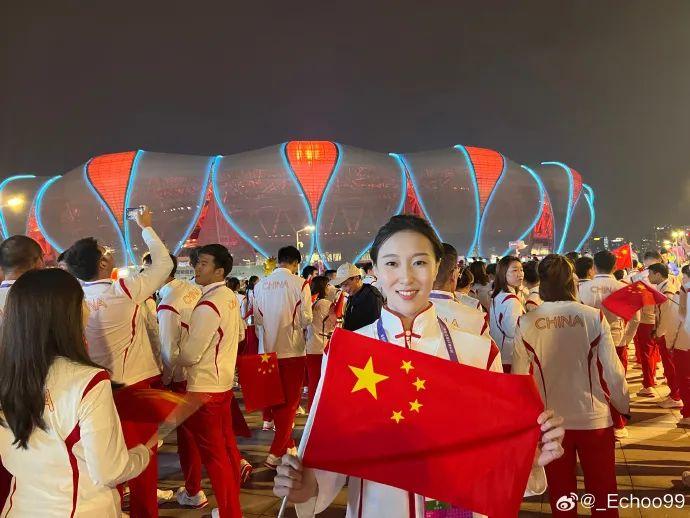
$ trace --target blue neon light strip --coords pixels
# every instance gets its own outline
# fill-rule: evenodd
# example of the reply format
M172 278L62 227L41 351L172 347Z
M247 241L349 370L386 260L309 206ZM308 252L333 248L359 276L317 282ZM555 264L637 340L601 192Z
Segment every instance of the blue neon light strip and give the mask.
M588 228L584 236L575 250L579 251L592 234L595 224L595 215L594 202L595 196L593 191L591 187L586 184L582 184L584 190L586 191L584 196L589 208L590 214L590 223Z
M242 237L250 246L264 257L269 259L270 255L240 228L234 221L226 209L220 194L220 190L218 187L218 183L217 175L224 157L219 154L214 161L211 172L211 179L215 201L218 208L226 221L240 237Z
M407 195L407 175L405 167L402 161L398 155L394 153L389 153L389 156L393 158L399 167L401 176L401 196L394 214L397 215L402 213L404 208L405 202ZM355 265L370 249L373 242L373 238L356 256L352 262Z
M290 166L287 154L287 141L280 146L280 155L282 159L284 167L289 176L298 190L302 202L307 214L308 222L308 226L313 226L316 228L311 232L310 239L310 246L308 256L302 257L303 263L306 259L308 265L312 257L314 250L317 245L318 223L315 225L310 205L306 194L298 178ZM341 150L337 143L338 153L338 159L329 179L329 183L334 176L340 162ZM326 195L326 191L328 188L328 183L323 193L319 204L319 208ZM318 220L318 208L317 210L317 222Z
M214 157L210 157L206 169L197 208L193 217L191 220L189 225L182 237L175 248L173 254L176 255L182 248L184 244L196 227L200 216L203 209L208 192L211 174L215 161L219 159L220 155Z
M454 149L461 151L464 156L467 165L470 171L470 175L474 186L474 194L476 210L475 221L475 231L472 243L465 257L471 257L473 251L476 251L481 257L481 246L480 244L481 230L485 213L492 199L497 187L503 176L503 172L505 171L506 163L505 157L501 156L503 160L503 169L496 184L492 190L482 213L478 182L474 165L468 152L464 146L460 145L455 145Z
M129 225L129 221L124 213L130 205L131 197L137 172L138 170L139 163L145 152L142 150L138 150L135 155L131 168L126 191L122 218L123 222L125 247L126 252L129 257L132 264L136 265L138 262L134 254L132 247Z
M539 201L536 214L528 228L518 237L517 241L524 240L535 227L542 215L545 197L545 187L536 172L526 166L523 165L520 167L530 174L537 184L539 192ZM502 255L507 255L511 248L507 248Z
M425 205L423 200L414 175L414 172L409 163L402 154L395 154L400 160L403 164L409 175L409 178L417 195L417 200L423 212L425 217L434 230L441 241L443 241L443 237L438 230L428 212Z
M127 265L127 250L121 228L115 216L109 206L91 182L88 176L88 167L91 161L91 159L85 163L83 167L83 177L85 183L101 205L112 224L113 228L119 239L122 252L122 257L123 265Z
M2 193L6 185L14 181L22 179L34 179L37 177L34 175L15 175L7 178L0 182L0 201L2 201L4 206L4 201L2 197ZM3 207L0 207L0 223L3 240L9 238L9 232L3 212Z
M45 194L48 188L62 177L57 175L44 182L39 189L36 196L36 200L34 208L34 212L37 224L41 233L52 247L60 253L61 253L65 250L58 245L56 241L50 237L46 231L42 221L41 212L41 205Z
M559 167L565 171L568 177L569 186L568 195L568 203L565 221L558 247L555 251L555 253L562 253L565 245L565 241L569 230L573 207L574 182L572 172L568 166L560 162L542 162L541 165L550 165ZM554 226L554 236L556 235L555 230L555 223Z

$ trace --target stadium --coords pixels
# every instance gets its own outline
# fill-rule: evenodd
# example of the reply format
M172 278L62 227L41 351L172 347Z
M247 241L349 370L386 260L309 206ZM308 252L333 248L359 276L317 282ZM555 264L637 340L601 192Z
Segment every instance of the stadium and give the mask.
M451 243L466 257L505 255L522 240L526 246L522 253L566 252L583 248L595 225L594 194L578 172L562 162L545 162L533 166L520 165L495 150L460 145L440 150L409 153L380 153L328 141L294 141L233 155L199 156L151 152L139 150L95 156L62 176L44 177L21 173L0 182L0 221L3 238L16 234L28 234L39 242L51 259L77 239L90 235L114 249L118 265L138 264L144 245L135 224L124 217L125 208L148 205L154 213L154 227L173 253L185 256L192 247L217 241L229 247L237 266L252 266L275 254L280 246L297 243L304 255L333 268L346 261L357 262L368 259L368 248L378 228L396 213L416 213L428 219L443 241Z

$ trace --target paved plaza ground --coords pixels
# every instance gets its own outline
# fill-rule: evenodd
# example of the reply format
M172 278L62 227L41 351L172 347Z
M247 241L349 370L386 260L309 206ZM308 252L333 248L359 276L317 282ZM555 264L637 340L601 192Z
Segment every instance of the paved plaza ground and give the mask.
M687 503L683 509L645 509L641 508L621 509L620 515L626 517L690 517L690 488L684 487L681 480L683 470L690 470L690 430L679 428L675 424L679 417L678 411L661 409L652 400L638 398L633 395L641 388L641 371L634 366L628 375L632 400L632 422L629 426L630 437L617 444L617 475L619 495L631 495L639 497L662 497L666 494L685 494ZM280 502L271 492L273 472L263 467L262 463L267 454L273 433L261 431L261 416L259 412L247 415L247 421L253 433L251 439L239 439L239 445L244 457L257 467L251 480L242 488L241 501L244 517L276 517ZM180 487L182 481L175 443L163 445L160 457L160 478L159 487L173 490ZM210 505L203 510L185 510L172 503L161 504L161 517L198 518L209 517L214 501L208 479L204 479L202 486L209 497ZM547 497L528 498L522 504L520 517L547 516L551 515ZM342 492L330 508L319 516L327 518L345 517L344 494ZM297 417L296 436L300 433L305 421L305 417ZM657 388L661 397L669 392L664 384ZM294 509L289 509L285 516L295 517ZM580 492L584 491L581 475L578 480ZM580 514L584 516L590 512L580 507Z

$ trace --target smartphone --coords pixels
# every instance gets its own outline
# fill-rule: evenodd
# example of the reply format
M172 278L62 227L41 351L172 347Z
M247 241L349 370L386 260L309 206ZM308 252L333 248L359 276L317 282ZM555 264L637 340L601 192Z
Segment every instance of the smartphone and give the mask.
M136 214L141 214L145 211L146 207L142 205L140 205L140 206L132 208L127 208L125 209L126 219L134 221L136 218Z

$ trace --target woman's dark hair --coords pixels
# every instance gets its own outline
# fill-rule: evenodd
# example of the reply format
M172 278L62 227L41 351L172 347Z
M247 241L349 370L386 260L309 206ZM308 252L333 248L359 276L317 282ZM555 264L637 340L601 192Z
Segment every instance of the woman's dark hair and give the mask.
M374 264L377 264L378 254L381 246L391 237L395 234L402 231L412 231L423 235L431 242L436 262L440 261L444 253L441 241L432 227L426 220L416 215L404 214L391 217L390 220L379 229L370 249L370 256Z
M250 276L247 282L246 289L247 291L252 290L253 290L256 284L259 280L259 277L255 275L251 275L253 276Z
M474 278L474 282L483 286L487 285L489 282L489 278L486 269L486 264L482 261L475 261L469 264L469 270L472 274Z
M312 278L310 283L310 287L312 295L317 295L317 299L321 299L326 297L326 289L328 285L329 281L328 277L324 276L316 276Z
M68 250L64 259L70 272L75 276L83 281L89 281L96 277L98 273L98 264L102 257L102 253L98 246L98 240L92 237L77 240Z
M462 269L457 281L456 288L458 290L463 289L470 286L474 283L474 277L469 266Z
M507 281L507 273L511 265L516 262L520 263L519 257L514 256L503 256L497 264L494 282L494 286L492 294L492 297L496 297L500 292L509 292L511 291Z
M232 271L233 263L233 258L226 247L220 244L214 243L216 244L211 244L205 245L199 248L197 254L197 262L200 255L202 254L212 256L214 261L214 266L217 268L222 268L224 272L224 276L226 276Z
M539 282L537 269L538 267L538 261L531 260L523 264L524 280L531 284L535 284Z
M494 276L495 278L497 267L497 263L491 263L486 266L486 270L487 276Z
M30 436L36 427L45 430L46 426L43 416L45 405L45 384L49 369L56 357L61 356L79 364L101 368L90 360L85 347L82 316L84 295L81 286L75 277L60 269L32 270L20 276L10 289L4 313L0 351L0 409L3 414L0 425L11 428L15 438L14 444L26 449Z
M546 302L561 301L576 301L575 282L573 276L573 266L571 261L567 257L557 254L549 254L539 263L538 270L540 283L539 288L539 294L541 299Z

